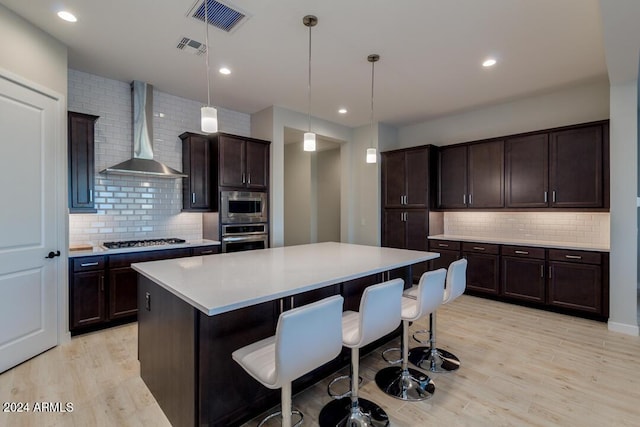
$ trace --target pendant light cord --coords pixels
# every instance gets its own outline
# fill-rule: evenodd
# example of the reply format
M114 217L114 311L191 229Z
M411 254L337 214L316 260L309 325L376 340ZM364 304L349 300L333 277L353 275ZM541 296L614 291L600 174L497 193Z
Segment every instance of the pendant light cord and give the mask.
M371 85L371 136L370 134L371 142L371 146L373 149L373 141L374 119L374 75L375 61L372 61L372 71L371 76L372 74Z
M311 30L312 26L309 26L309 45L308 68L308 131L311 132L311 118L310 114L311 106Z
M209 35L208 24L208 0L205 0L205 15L204 19L205 25L205 35L206 57L205 59L206 63L207 85L207 106L210 107L210 82L209 61L210 51L209 40L208 33Z

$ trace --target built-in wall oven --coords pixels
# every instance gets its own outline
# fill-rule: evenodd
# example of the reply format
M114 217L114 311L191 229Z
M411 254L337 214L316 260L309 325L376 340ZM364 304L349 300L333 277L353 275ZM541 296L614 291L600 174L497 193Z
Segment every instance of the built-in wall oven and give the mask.
M224 224L268 223L267 197L267 193L263 192L224 191L223 191L221 191L220 223Z
M263 249L268 248L268 231L267 224L223 224L221 227L221 248L223 253L244 251L258 249Z

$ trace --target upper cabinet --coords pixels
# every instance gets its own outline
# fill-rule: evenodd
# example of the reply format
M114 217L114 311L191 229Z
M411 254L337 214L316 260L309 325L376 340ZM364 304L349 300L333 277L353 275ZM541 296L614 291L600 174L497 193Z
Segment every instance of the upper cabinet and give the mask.
M439 155L438 209L458 209L471 208L494 209L506 207L511 209L552 208L591 208L600 209L608 207L608 177L609 173L608 156L608 123L603 121L511 136L500 140L484 141L441 147Z
M94 202L95 177L94 154L94 130L95 122L100 117L91 115L73 112L68 112L68 135L69 189L69 213L96 213Z
M491 141L445 147L440 150L439 157L439 182L438 207L444 209L479 208L502 208L504 204L504 142L500 140Z
M269 142L255 139L222 134L218 137L219 151L219 186L224 187L242 189L261 190L263 191L267 189L269 176Z
M431 195L429 190L430 152L429 146L403 150L398 150L382 153L382 176L383 208L428 208Z
M183 179L183 210L196 212L217 211L217 199L216 195L217 189L212 188L214 184L211 180L211 145L207 136L190 133L184 133L180 135L183 145L182 150L183 172L189 176Z
M602 208L608 205L606 198L608 184L608 147L606 143L608 130L606 123L598 123L570 127L545 133L536 133L508 138L505 143L506 183L506 208Z

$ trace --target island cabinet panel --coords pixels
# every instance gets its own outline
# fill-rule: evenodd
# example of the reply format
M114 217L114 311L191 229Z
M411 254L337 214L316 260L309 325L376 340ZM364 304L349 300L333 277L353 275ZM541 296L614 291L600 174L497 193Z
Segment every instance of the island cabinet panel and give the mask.
M444 147L440 149L438 159L438 208L445 209L467 208L467 196L468 192L467 183L467 145L457 145Z
M475 143L468 146L468 181L469 194L467 200L469 208L500 208L504 207L504 140Z
M470 291L494 295L499 295L499 245L478 243L464 242L462 247L463 257L467 259L467 284L466 288Z
M197 410L197 395L196 358L197 354L196 335L198 328L198 312L191 306L140 274L138 285L138 299L143 302L138 318L138 359L140 363L140 375L172 425L178 427L199 425L196 418Z
M550 207L589 207L594 208L603 207L604 203L603 172L603 126L600 124L591 126L580 127L550 133L550 175L549 179L551 191Z
M602 254L597 252L557 250L549 250L549 292L548 303L554 306L598 314L602 313L603 293L602 260ZM605 290L608 296L608 289Z
M545 303L546 292L545 291L545 249L541 248L537 248L513 246L502 246L502 263L501 267L502 275L502 294L506 297L526 301L541 303Z
M547 208L549 199L548 186L548 133L509 138L505 142L506 208Z

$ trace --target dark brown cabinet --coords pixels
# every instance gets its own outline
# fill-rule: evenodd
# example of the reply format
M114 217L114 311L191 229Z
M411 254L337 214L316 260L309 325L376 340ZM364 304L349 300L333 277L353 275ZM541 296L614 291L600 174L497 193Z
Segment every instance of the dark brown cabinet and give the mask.
M510 298L539 303L545 303L545 248L538 248L514 246L502 246L501 266L502 276L501 284L502 288L502 295Z
M439 159L439 188L438 207L444 209L467 208L499 208L504 207L504 142L500 140L441 148Z
M212 170L211 152L212 148L209 140L206 136L190 133L184 133L180 135L182 142L182 150L183 172L189 176L183 179L183 211L203 212L210 211L217 211L218 205L217 189L212 188L214 184L211 179L211 174L216 172Z
M429 175L432 167L430 163L430 147L419 147L413 149L397 150L383 153L381 164L383 180L383 208L429 208L429 199L431 195L429 187L431 181Z
M461 255L460 251L461 245L459 241L433 240L429 240L429 251L439 253L441 256L429 262L429 269L434 270L442 268L448 269L449 265L453 262L460 259Z
M219 163L219 186L232 188L258 190L266 190L268 186L269 172L269 142L255 139L222 134L218 135Z
M104 322L106 318L105 311L105 257L101 256L90 256L72 259L70 263L70 270L69 274L71 279L69 291L70 305L70 317L69 321L70 329L90 326Z
M69 213L95 213L94 197L95 183L94 132L95 122L100 117L91 115L73 112L68 112L68 135L69 203Z
M506 208L544 208L548 206L549 195L548 190L548 155L549 151L548 134L544 133L511 138L505 141L506 206Z
M219 253L220 245L215 246L201 246L193 248L180 248L84 257L73 258L69 259L70 269L70 331L75 334L109 326L115 324L135 320L138 312L137 287L138 273L130 267L132 263Z
M551 193L550 207L567 207L596 208L603 207L604 203L603 172L603 125L594 125L553 132L550 135L549 181Z
M554 306L597 314L603 313L603 294L602 257L600 253L592 252L561 250L549 250L549 290L548 303Z
M499 245L490 244L466 242L462 244L462 256L467 259L467 290L494 295L499 295Z

